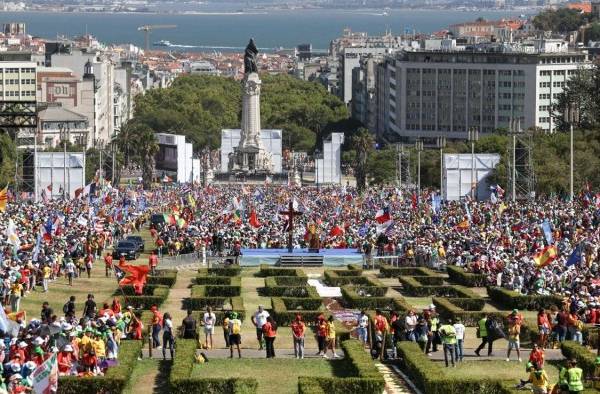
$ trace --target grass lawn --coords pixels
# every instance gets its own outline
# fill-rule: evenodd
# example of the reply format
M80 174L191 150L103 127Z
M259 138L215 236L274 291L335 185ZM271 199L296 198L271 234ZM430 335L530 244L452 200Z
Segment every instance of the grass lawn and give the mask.
M439 362L443 368L443 372L452 377L471 378L475 376L488 377L492 377L513 382L517 384L520 379L527 379L529 375L525 371L526 361L519 363L515 361L508 362L501 360L497 360L483 361L480 360L476 361L466 361L462 363L458 363L456 368L445 368L443 362ZM549 378L552 383L557 381L559 372L555 365L546 361L544 368Z
M159 366L159 360L147 359L136 361L128 382L123 391L123 394L130 394L144 392L153 392L156 381L156 377Z
M348 376L344 370L345 364L343 360L330 360L320 359L316 360L274 359L237 359L214 359L207 363L193 366L192 378L210 377L215 378L242 377L258 379L258 393L269 393L288 394L297 393L298 389L297 376L331 377L335 376L342 377Z

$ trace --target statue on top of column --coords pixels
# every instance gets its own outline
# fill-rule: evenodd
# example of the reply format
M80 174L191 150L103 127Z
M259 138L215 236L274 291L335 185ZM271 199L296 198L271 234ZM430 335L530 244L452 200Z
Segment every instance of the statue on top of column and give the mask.
M244 72L247 76L249 73L258 72L257 64L256 59L258 54L258 50L256 46L253 38L251 38L245 50L244 59Z

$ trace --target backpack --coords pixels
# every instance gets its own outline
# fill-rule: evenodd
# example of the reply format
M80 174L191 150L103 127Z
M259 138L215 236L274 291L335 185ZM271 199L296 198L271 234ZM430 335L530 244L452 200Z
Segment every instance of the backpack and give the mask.
M69 309L69 302L68 302L64 304L62 309L64 314L67 314Z
M234 319L233 321L232 319L232 334L240 334L241 329L241 325L239 320L238 319Z

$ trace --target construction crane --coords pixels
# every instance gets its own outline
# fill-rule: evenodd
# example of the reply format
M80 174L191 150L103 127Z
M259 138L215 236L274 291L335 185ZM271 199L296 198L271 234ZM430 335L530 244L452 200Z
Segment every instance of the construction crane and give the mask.
M159 29L170 29L178 27L175 25L144 25L137 28L138 31L143 31L145 36L145 50L148 51L150 43L149 44L150 33L151 31Z

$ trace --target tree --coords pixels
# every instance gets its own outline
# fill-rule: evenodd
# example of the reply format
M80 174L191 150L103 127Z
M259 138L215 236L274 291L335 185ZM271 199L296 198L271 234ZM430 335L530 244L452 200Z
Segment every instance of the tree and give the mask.
M362 193L366 189L367 164L370 152L373 150L374 143L374 139L371 133L365 128L361 128L353 138L353 146L356 151L355 174L358 191Z
M396 176L396 150L389 146L388 148L374 151L369 157L367 163L367 172L370 184L381 185L388 185L394 183Z
M556 10L545 10L534 17L533 22L536 29L540 30L564 33L577 30L580 27L588 23L592 19L590 14L582 14L579 10L564 8L560 8Z
M15 179L15 171L16 147L14 142L8 133L0 133L0 190L10 183L14 183Z
M589 69L580 68L569 80L563 91L559 93L556 101L552 108L552 116L557 125L560 130L566 131L569 126L564 119L564 115L569 105L573 105L578 109L579 117L575 123L575 128L591 129L600 127L600 102L598 98L600 95L600 65L596 63Z
M150 189L154 177L155 157L159 150L158 142L154 132L147 124L130 121L124 127L126 133L117 137L117 145L121 150L126 149L129 154L129 159L134 163L139 165L142 171L142 182L145 189Z

